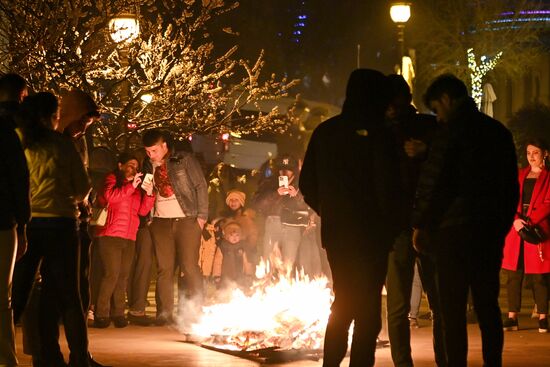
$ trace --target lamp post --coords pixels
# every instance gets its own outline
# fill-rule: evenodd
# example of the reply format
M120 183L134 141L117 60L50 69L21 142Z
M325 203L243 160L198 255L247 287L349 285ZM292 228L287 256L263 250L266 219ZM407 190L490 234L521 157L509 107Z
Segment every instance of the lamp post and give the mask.
M390 15L393 22L397 25L398 31L399 52L400 68L401 68L402 59L405 55L404 36L404 31L405 25L411 17L411 2L393 2L390 8Z
M128 65L127 53L128 49L128 44L135 40L139 35L140 32L138 19L136 15L131 13L120 13L109 21L109 34L113 42L123 45L119 48L121 64L124 66ZM135 128L135 123L127 121L122 114L125 108L123 104L127 102L130 91L130 83L125 79L121 84L121 102L122 108L119 122L121 130L126 134L122 135L125 139L121 142L123 146L121 150L127 150L129 143L128 135L129 130Z

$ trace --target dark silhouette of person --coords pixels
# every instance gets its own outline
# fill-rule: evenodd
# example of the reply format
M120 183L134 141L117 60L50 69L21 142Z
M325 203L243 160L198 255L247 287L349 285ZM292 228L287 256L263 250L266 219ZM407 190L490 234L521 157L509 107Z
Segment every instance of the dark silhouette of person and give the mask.
M389 255L388 270L386 282L387 298L388 333L390 341L392 360L396 366L405 367L413 367L410 342L410 326L409 317L415 262L418 267L423 286L427 293L430 307L433 313L433 336L435 361L438 366L444 366L445 355L441 333L441 323L437 307L435 283L433 279L434 265L433 260L429 255L416 253L412 245L410 219L412 212L417 183L422 163L426 160L429 145L437 129L437 123L435 117L431 115L417 113L416 109L411 105L412 97L409 86L402 75L388 75L392 89L392 100L386 114L386 118L397 140L400 174L404 200L401 209L408 220L404 222L400 232L393 245Z
M501 123L479 112L464 83L454 75L444 74L433 81L426 91L425 102L436 114L440 127L432 143L429 154L419 178L412 220L413 230L413 244L418 251L434 254L436 271L435 275L442 319L444 343L449 367L466 366L468 345L466 318L468 290L471 289L474 307L478 318L481 331L484 366L502 366L503 333L501 315L498 299L500 285L499 277L505 237L513 222L519 195L517 162L512 135Z
M300 188L306 202L322 218L321 233L323 245L326 249L333 276L333 288L335 297L325 336L323 366L339 366L346 353L348 345L348 331L351 323L355 321L351 349L350 366L373 366L377 337L381 328L381 291L385 280L389 252L402 220L397 209L400 195L397 151L391 130L384 125L384 115L390 100L390 90L387 77L375 70L359 69L351 73L348 83L345 102L341 114L324 122L316 128L309 143L302 168Z

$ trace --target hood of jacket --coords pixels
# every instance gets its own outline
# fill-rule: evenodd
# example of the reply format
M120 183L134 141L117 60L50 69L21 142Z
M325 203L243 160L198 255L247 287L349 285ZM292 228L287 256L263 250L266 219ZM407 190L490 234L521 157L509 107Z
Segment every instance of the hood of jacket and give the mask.
M346 92L346 98L342 110L342 116L362 126L367 127L380 124L383 119L391 98L391 87L388 79L385 75L378 71L369 69L356 69L351 74L348 81Z
M64 131L67 126L74 122L80 120L84 115L93 114L99 116L99 108L92 98L86 93L78 89L74 89L63 94L62 94L60 102L60 118L58 131Z

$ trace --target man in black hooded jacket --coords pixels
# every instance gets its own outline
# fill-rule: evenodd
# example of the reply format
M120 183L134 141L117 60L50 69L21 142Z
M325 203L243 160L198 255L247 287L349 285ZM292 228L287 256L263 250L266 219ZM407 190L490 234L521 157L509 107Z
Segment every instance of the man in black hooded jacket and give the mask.
M314 131L306 153L302 169L300 187L306 203L322 217L322 242L327 252L333 275L335 298L325 337L323 366L339 366L347 351L348 328L355 321L351 350L350 366L373 366L377 337L381 328L381 291L385 280L389 251L403 218L397 215L400 192L397 151L391 131L384 125L384 115L390 99L390 88L387 78L377 70L357 69L351 75L347 85L346 100L341 114L323 123Z

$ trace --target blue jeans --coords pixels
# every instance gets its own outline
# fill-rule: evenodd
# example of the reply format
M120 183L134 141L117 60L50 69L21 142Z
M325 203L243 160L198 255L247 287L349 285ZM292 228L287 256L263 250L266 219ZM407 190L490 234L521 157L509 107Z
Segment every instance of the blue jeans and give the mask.
M294 266L297 257L302 235L302 227L282 224L279 216L267 216L265 224L265 231L263 243L263 255L264 259L269 259L273 252L274 247L276 243L278 244L284 263Z

